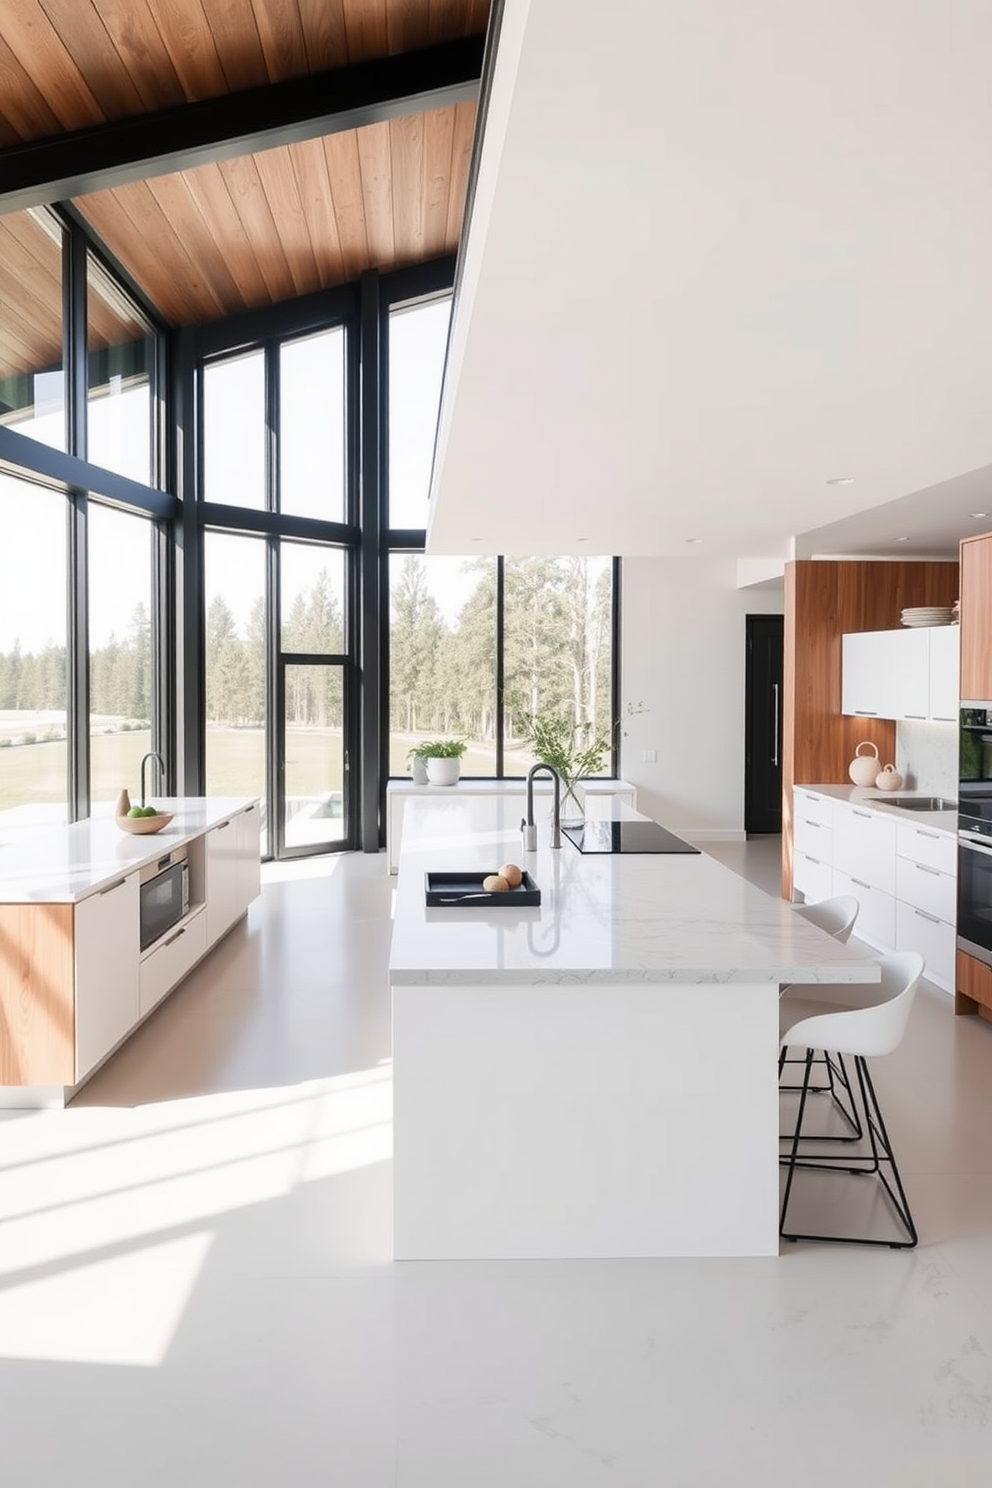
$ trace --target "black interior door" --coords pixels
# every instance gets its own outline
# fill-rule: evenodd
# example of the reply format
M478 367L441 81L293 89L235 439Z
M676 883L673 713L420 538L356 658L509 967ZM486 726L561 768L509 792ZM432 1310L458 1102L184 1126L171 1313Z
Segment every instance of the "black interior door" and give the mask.
M784 619L779 615L755 615L746 617L745 788L745 831L752 834L777 833L782 830L782 704Z

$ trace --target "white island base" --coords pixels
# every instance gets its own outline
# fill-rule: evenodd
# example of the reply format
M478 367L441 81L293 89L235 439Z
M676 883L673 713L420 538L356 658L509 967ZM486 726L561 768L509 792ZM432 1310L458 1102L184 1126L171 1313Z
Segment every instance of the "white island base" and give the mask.
M539 823L539 851L521 854L518 804L474 799L425 805L407 803L390 964L393 1010L394 1142L394 1256L401 1260L765 1256L778 1252L778 1008L780 983L878 982L880 969L872 958L836 941L705 854L583 856L569 843L551 851L546 820ZM493 870L509 859L526 866L542 891L540 907L426 907L425 870ZM604 804L604 815L637 816L623 807Z
M777 986L623 986L581 985L404 987L394 997L394 1251L397 1259L772 1255L778 1250Z

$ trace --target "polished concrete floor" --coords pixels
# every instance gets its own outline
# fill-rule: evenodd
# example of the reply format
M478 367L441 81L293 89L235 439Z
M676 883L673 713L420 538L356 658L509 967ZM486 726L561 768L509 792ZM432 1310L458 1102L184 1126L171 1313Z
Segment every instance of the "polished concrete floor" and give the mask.
M988 1487L992 1471L992 1026L953 1017L948 997L924 985L903 1046L875 1070L922 1238L916 1252L801 1244L770 1260L403 1264L390 1261L390 1019L386 975L391 887L382 858L353 856L266 872L263 893L248 917L63 1112L10 1113L0 1121L0 1481L12 1488L50 1488L70 1482L112 1488L338 1488L775 1488L794 1484ZM729 865L774 888L777 844L762 841L713 849Z

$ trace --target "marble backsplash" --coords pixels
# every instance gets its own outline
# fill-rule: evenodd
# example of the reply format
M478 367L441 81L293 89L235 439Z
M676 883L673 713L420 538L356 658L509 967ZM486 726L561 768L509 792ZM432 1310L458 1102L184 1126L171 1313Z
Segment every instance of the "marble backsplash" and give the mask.
M904 776L904 788L957 799L959 770L958 759L958 730L956 724L932 722L898 722L896 728L896 769Z

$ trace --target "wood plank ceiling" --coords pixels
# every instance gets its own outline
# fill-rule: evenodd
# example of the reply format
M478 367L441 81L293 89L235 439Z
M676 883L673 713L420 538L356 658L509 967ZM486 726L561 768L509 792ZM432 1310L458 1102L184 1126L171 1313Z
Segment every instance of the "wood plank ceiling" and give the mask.
M461 102L172 172L130 181L74 198L74 206L143 289L164 320L173 325L204 321L352 280L368 267L385 269L424 261L457 248L476 112L474 102ZM490 0L168 0L4 0L0 39L0 150L338 68L345 68L485 33ZM28 298L45 256L36 224L23 212L0 217L0 342L21 340L20 351L39 367L12 310L20 287ZM46 342L43 307L58 305L37 283L35 340Z

